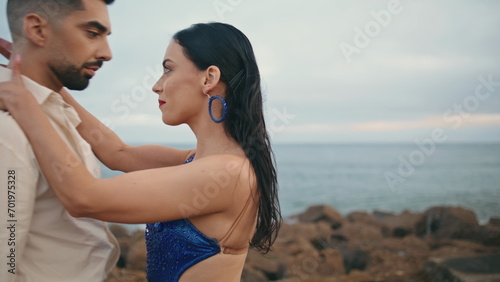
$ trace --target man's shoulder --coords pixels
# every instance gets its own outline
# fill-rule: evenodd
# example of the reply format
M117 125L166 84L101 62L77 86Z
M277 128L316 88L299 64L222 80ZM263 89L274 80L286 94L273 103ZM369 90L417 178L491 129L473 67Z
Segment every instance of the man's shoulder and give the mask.
M11 166L15 164L18 168L24 167L35 173L39 169L38 164L30 143L26 136L15 120L10 116L8 112L0 111L0 155L2 156L0 159L0 167L6 168L4 166L9 165Z
M17 149L26 148L26 146L30 146L27 137L12 116L8 112L4 111L0 111L0 126L1 130L0 135L0 144L8 148L12 148L13 146Z
M0 110L0 145L10 148L15 144L16 151L27 148L31 148L29 142L24 133L15 120L7 111ZM10 80L11 74L11 70L0 66L0 82L4 82ZM31 81L28 83L35 85L35 87L43 87L28 79L27 80Z
M23 82L25 86L33 95L40 105L41 104L49 97L49 96L53 91L50 89L42 85L23 75L22 78L23 78ZM5 82L10 80L12 75L12 71L9 69L0 66L0 82Z
M11 75L11 71L9 69L2 66L0 66L0 81L5 81L9 80Z

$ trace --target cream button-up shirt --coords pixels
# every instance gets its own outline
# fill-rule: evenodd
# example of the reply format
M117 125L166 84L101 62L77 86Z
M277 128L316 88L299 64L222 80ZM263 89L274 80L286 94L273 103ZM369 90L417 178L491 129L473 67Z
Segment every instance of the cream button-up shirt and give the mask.
M119 248L116 240L104 222L87 218L74 218L65 209L54 193L41 172L29 142L23 132L8 112L0 111L0 282L57 282L61 281L84 282L103 281L116 263L119 255ZM79 116L71 106L65 103L60 95L46 88L23 76L25 85L33 94L57 131L66 143L83 161L94 177L100 177L100 167L88 144L77 132L76 127L80 122ZM0 81L11 80L11 71L0 66ZM60 173L65 173L62 168Z

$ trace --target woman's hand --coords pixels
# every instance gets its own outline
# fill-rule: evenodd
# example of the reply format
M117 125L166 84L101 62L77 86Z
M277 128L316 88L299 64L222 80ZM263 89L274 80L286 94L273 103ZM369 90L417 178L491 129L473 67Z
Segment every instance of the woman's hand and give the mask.
M11 63L12 69L12 76L10 81L2 82L0 84L0 109L8 110L14 118L23 112L27 112L25 113L28 114L32 106L39 107L37 102L30 91L26 88L22 80L21 71L21 59L20 55L16 55Z

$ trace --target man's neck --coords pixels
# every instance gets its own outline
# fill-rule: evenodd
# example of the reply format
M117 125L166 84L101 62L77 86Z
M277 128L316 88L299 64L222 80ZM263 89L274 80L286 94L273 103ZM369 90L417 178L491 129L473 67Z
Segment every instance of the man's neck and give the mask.
M59 93L63 86L61 82L57 79L50 69L46 62L40 59L36 54L26 52L21 55L22 62L21 69L21 73L25 76L29 78L39 84L52 90L57 93Z

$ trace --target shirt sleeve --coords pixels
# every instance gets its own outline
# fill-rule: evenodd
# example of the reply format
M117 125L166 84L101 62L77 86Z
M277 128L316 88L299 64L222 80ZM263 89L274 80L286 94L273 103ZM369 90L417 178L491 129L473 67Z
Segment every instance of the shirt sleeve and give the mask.
M25 249L34 209L34 205L37 191L36 187L38 182L39 174L36 164L32 159L32 152L29 146L25 146L22 150L18 149L20 144L10 144L4 140L0 140L0 281L10 282L19 281L19 269L23 262L23 253ZM0 132L0 134L8 134L5 132Z

